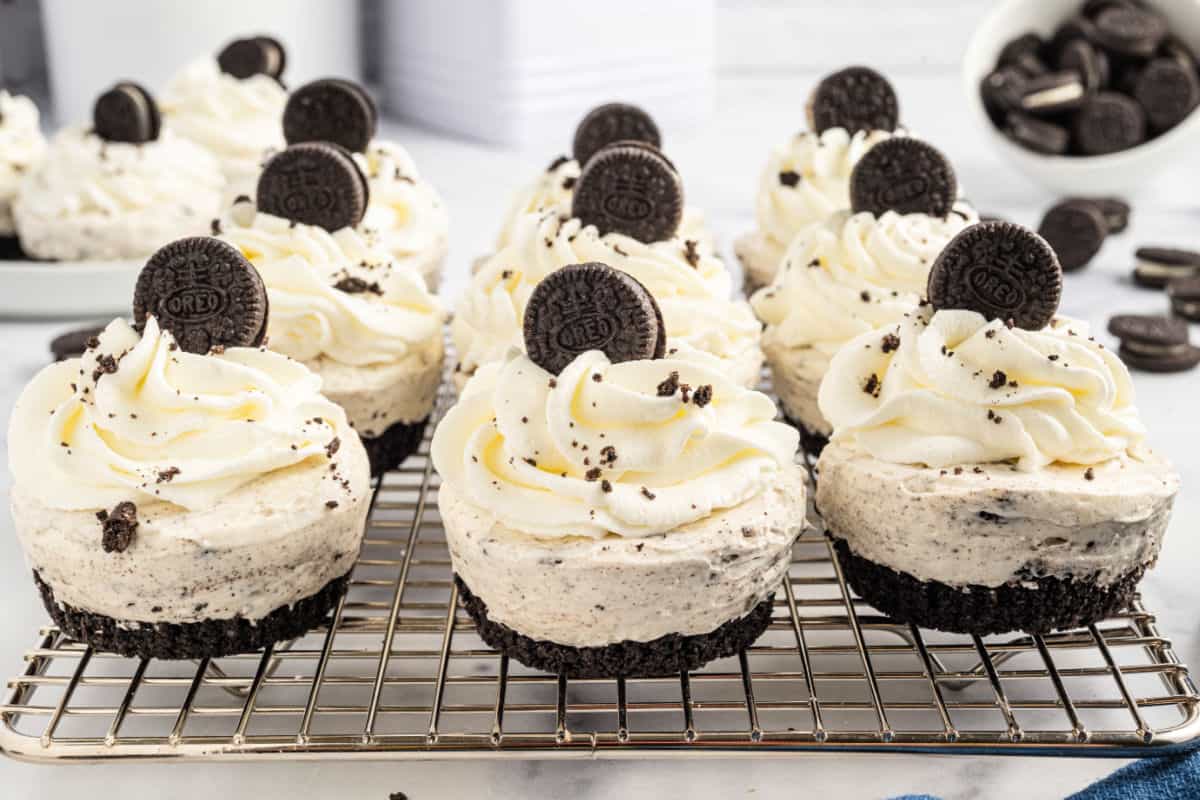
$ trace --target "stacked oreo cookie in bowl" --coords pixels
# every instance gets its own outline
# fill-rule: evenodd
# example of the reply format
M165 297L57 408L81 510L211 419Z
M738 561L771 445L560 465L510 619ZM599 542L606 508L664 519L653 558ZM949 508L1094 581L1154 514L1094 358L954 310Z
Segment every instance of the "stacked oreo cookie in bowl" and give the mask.
M290 145L267 162L258 181L256 201L239 201L215 225L220 236L253 263L265 283L272 311L268 331L268 347L300 361L322 379L325 394L344 409L370 455L372 473L377 475L398 465L419 446L442 376L444 311L413 262L398 259L359 229L369 205L369 182L347 150L333 143L318 141Z
M23 389L8 425L12 512L17 535L50 616L67 636L97 649L146 658L207 658L251 651L298 636L322 622L341 596L360 548L371 495L367 454L341 408L320 394L321 380L301 364L261 347L271 322L267 291L256 269L233 246L211 237L191 237L168 244L151 257L137 279L132 324L118 318L85 343L85 353L47 366Z
M764 632L771 619L772 598L790 563L791 545L805 525L805 479L794 460L797 432L776 421L772 400L708 366L668 355L670 337L655 299L635 277L600 262L567 265L549 274L533 289L523 312L524 349L481 367L436 429L430 454L442 479L438 500L459 593L486 643L528 666L573 678L672 675L738 652ZM576 202L591 202L582 187Z
M930 268L946 243L979 219L972 208L959 200L954 170L938 149L913 137L893 137L875 144L856 164L848 181L851 207L807 228L794 238L772 283L750 297L755 313L764 324L763 345L784 416L801 431L806 452L817 456L834 428L818 404L818 391L836 353L859 335L891 325L917 309L925 290Z
M568 264L600 262L629 273L651 293L661 310L666 331L668 355L719 370L744 386L756 386L761 372L760 326L745 301L732 299L732 277L720 258L681 230L686 209L682 179L674 165L660 150L646 142L630 140L610 143L592 153L572 187L569 207L555 206L518 216L508 245L487 259L473 276L456 308L451 330L458 358L453 379L460 391L483 365L505 359L509 350L525 348L521 324L530 295L547 276Z
M1016 630L1040 632L1089 624L1126 607L1142 575L1157 559L1180 479L1172 465L1146 447L1129 374L1121 360L1091 336L1086 325L1057 314L1062 288L1061 268L1053 249L1034 232L1003 221L967 227L946 246L929 273L928 301L893 324L854 339L834 357L819 393L819 406L833 424L833 435L818 461L817 501L847 580L864 599L896 620L941 630L982 635Z

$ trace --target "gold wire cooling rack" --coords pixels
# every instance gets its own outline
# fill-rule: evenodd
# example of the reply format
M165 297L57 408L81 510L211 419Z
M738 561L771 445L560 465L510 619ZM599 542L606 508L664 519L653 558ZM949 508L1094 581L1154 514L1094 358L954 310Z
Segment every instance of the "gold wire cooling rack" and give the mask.
M44 626L0 705L0 750L15 758L42 761L80 761L121 758L198 759L597 757L781 754L799 751L857 751L1132 756L1167 754L1200 737L1197 688L1139 600L1127 612L1087 628L1041 636L972 637L925 631L889 620L858 600L848 588L814 511L812 528L795 544L792 567L777 594L769 632L741 654L668 679L572 680L531 670L487 648L460 606L436 502L439 480L428 458L428 436L419 453L380 481L351 585L326 625L298 640L255 654L192 662L129 659L91 650ZM450 390L445 387L438 408L446 407Z

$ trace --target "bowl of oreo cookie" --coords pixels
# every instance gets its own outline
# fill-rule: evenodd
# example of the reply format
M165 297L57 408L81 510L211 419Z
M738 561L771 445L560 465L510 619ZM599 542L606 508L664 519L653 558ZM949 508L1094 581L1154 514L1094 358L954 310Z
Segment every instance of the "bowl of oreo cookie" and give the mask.
M1195 0L1003 0L992 10L969 41L963 64L964 86L972 112L1003 157L1036 182L1061 193L1106 193L1134 191L1200 137L1200 3Z

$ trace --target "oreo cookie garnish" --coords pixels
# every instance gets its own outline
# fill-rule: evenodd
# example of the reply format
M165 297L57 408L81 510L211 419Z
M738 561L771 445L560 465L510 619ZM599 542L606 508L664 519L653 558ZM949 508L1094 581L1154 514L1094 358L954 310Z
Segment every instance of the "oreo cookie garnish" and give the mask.
M283 130L286 141L290 144L319 141L332 142L354 152L364 152L375 134L377 125L377 112L370 96L362 87L350 81L332 78L314 81L300 87L291 93L283 113Z
M218 239L207 237L192 237L178 240L159 249L147 262L137 279L133 303L134 323L140 328L152 314L162 329L170 331L181 348L190 353L206 354L214 347L259 346L263 341L267 325L268 303L266 289L257 271L235 246Z
M943 154L928 143L909 137L894 137L879 143L866 152L853 169L850 180L851 209L856 213L869 212L877 216L891 210L901 214L920 213L940 217L948 215L958 195L957 181L953 168Z
M666 337L657 303L640 283L627 274L601 263L594 262L566 266L552 273L535 288L529 299L524 316L524 338L530 359L555 376L580 354L589 350L602 350L612 363L663 357Z
M638 141L647 143L657 148L661 148L661 135L656 123L648 113L639 107L628 103L613 102L596 107L586 115L576 128L572 149L574 157L581 167L601 149L616 142Z
M271 157L264 166L258 181L256 202L258 211L268 213L301 223L321 227L331 232L356 225L362 218L368 203L367 181L348 152L329 142L308 142L292 145Z
M1102 212L1091 203L1067 200L1057 204L1045 213L1037 233L1052 246L1064 271L1074 271L1086 266L1099 251L1108 233L1108 225Z
M658 151L644 144L617 143L604 148L589 159L576 182L571 215L582 220L585 225L595 225L601 235L613 232L624 234L645 243L666 240L675 234L682 219L684 201L682 183L672 164Z
M1101 155L1126 150L1146 140L1146 116L1138 103L1126 96L1112 92L1101 92L1087 101L1078 112L1074 121L1075 141L1081 151L1088 155Z
M237 39L225 46L217 56L217 62L222 72L239 79L244 79L260 74L279 79L286 64L286 57L284 49L279 41L265 35L247 38Z
M152 95L143 87L133 82L122 81L100 95L93 106L93 127L96 134L106 141L139 144L156 140L161 130L161 116Z
M814 90L809 105L811 126L818 135L831 128L840 127L853 134L859 131L881 130L891 132L897 128L899 117L899 108L896 94L890 82L880 73L866 66L851 66L825 77Z
M1188 325L1184 320L1154 315L1117 315L1109 320L1108 331L1121 340L1118 354L1127 365L1136 369L1155 372L1173 372L1188 369L1200 363L1200 349L1190 345Z
M1012 112L1007 117L1003 132L1014 141L1031 150L1050 155L1061 155L1068 150L1070 143L1070 134L1065 128L1052 122L1041 120L1020 112Z
M1062 270L1055 252L1046 241L1029 229L1008 222L989 222L974 225L963 230L948 243L931 268L927 290L928 299L937 309L965 309L975 311L990 319L1012 320L1016 326L1030 330L1039 330L1047 325L1057 312L1062 290Z
M102 526L102 547L105 553L119 552L125 552L132 543L139 524L137 517L137 507L133 502L125 501L119 503L110 511L100 510L96 515Z
M1169 57L1151 59L1140 72L1134 84L1133 93L1134 97L1144 110L1150 126L1157 131L1167 130L1182 122L1200 103L1200 81L1194 66Z

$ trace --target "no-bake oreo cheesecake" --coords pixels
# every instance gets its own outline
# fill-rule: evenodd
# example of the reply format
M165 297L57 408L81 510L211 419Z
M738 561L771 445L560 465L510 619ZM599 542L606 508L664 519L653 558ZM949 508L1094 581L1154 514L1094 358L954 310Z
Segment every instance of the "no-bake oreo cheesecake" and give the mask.
M460 593L485 642L529 666L578 678L672 674L736 652L757 638L769 624L773 596L790 563L791 545L805 525L805 478L794 460L798 437L794 429L775 421L770 399L707 367L668 357L654 299L631 277L600 263L564 266L535 288L524 317L528 355L514 349L506 360L483 366L439 425L433 438L432 459L442 477L439 505Z
M374 101L363 87L344 79L322 79L302 86L293 92L283 113L283 131L289 144L318 141L333 142L349 151L368 182L369 200L365 214L356 227L371 243L389 253L395 261L410 265L422 275L431 290L437 290L448 247L449 216L439 194L429 181L421 177L411 156L399 143L377 137L378 115Z
M834 436L820 457L817 501L848 581L864 599L899 621L949 631L985 634L1016 630L1040 632L1089 624L1126 607L1142 575L1157 559L1180 478L1170 464L1146 447L1129 374L1117 356L1091 337L1085 324L1056 315L1062 276L1053 250L1038 235L1009 223L986 223L967 229L948 245L930 274L930 302L886 329L861 335L836 354L820 392L820 406L834 425Z
M0 259L22 258L23 254L19 246L12 208L19 186L25 175L40 162L47 146L39 126L39 115L37 107L28 97L10 94L0 89Z
M946 244L979 218L969 206L958 201L954 173L946 159L928 144L911 138L896 138L881 144L855 167L853 207L808 228L794 239L772 284L751 296L752 308L765 325L763 348L772 372L774 387L786 418L801 429L806 449L817 454L833 429L817 405L818 390L834 355L856 336L889 325L916 308L924 294L930 268ZM920 191L904 196L899 189L918 186Z
M262 275L272 307L267 346L299 361L322 379L324 394L344 409L370 455L372 475L397 466L418 447L441 380L445 312L411 262L398 260L361 232L359 224L368 205L366 185L349 154L332 144L315 142L291 146L269 159L259 180L256 203L238 202L218 224L220 237L237 247Z
M744 272L746 293L772 283L794 238L809 226L826 221L832 214L850 207L850 179L852 170L865 153L897 132L899 113L897 97L889 82L872 69L852 66L827 76L815 87L808 103L809 130L796 133L784 144L773 149L760 176L755 202L756 228L735 240L734 248Z
M53 260L100 260L141 259L150 256L164 241L204 233L219 210L224 179L217 161L205 150L163 126L153 96L136 84L122 81L101 95L94 104L92 127L70 126L55 135L43 159L23 179L12 211L23 250L34 258Z
M204 148L218 160L226 180L224 206L241 194L252 195L262 163L269 153L284 146L281 118L288 95L281 81L287 58L283 45L271 36L256 36L233 40L214 57L204 57L189 63L169 81L162 95L161 108L166 126Z
M340 408L320 394L320 379L299 363L259 346L266 326L267 298L260 278L235 249L213 238L190 238L166 246L152 257L137 280L133 325L116 319L88 343L84 354L45 367L17 400L9 427L8 451L13 480L11 503L16 531L49 614L67 635L98 649L148 658L204 658L249 651L295 637L322 621L343 591L362 539L370 495L367 456Z
M578 124L573 138L571 155L561 155L555 158L542 173L515 193L507 209L493 252L498 252L509 246L517 236L524 216L545 212L570 213L576 184L587 161L604 147L619 141L642 142L662 149L662 138L658 125L644 109L628 103L613 102L601 105L591 110ZM680 236L711 252L715 252L714 236L707 226L703 212L694 206L685 206L680 224ZM476 261L477 268L486 263L487 255Z
M756 386L762 368L761 327L746 302L731 300L731 278L722 260L678 232L684 199L680 179L668 160L648 144L620 143L606 147L592 157L578 182L570 212L548 210L521 215L509 245L489 259L473 277L456 310L451 329L458 356L454 377L459 387L483 364L503 359L510 348L523 346L522 321L530 293L547 275L568 264L602 261L635 277L656 299L664 318L669 356L719 370L741 385Z

